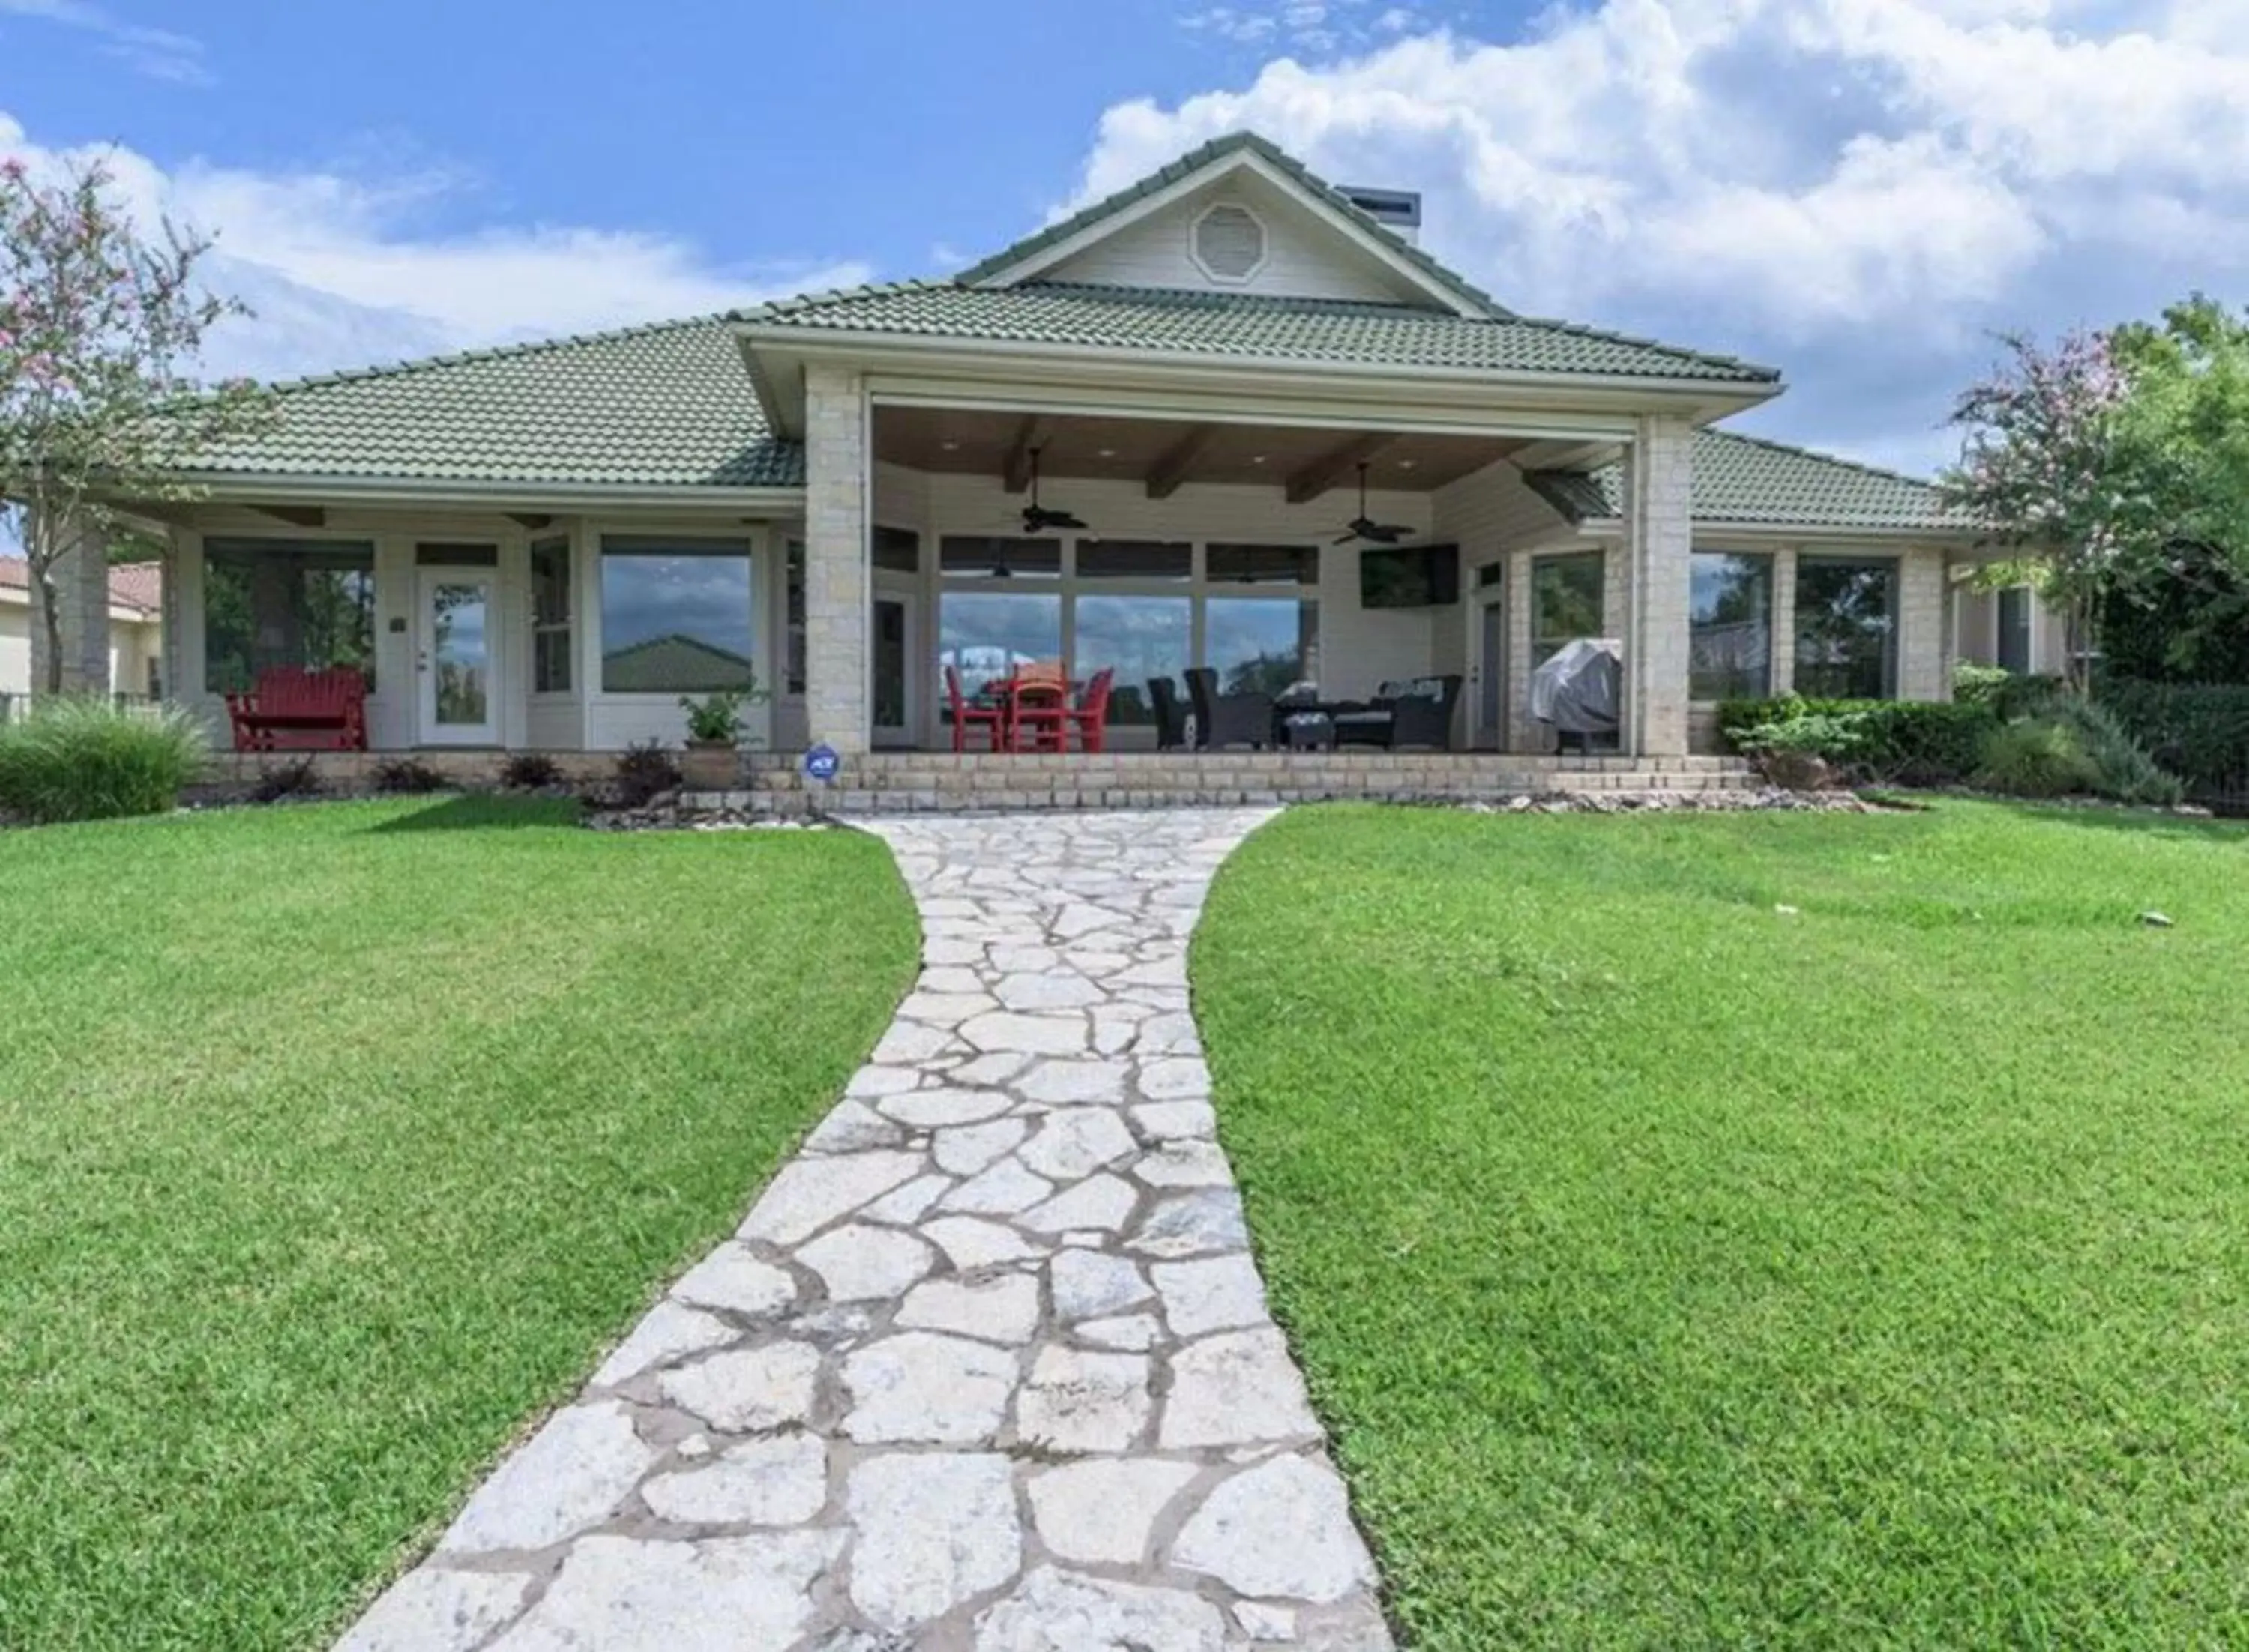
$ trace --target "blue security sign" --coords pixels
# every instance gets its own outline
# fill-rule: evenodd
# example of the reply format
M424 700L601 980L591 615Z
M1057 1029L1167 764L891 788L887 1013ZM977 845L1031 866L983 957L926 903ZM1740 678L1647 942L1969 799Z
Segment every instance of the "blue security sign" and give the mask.
M806 752L803 762L804 771L809 778L822 782L831 781L838 773L841 760L839 753L830 745L823 743L814 745Z

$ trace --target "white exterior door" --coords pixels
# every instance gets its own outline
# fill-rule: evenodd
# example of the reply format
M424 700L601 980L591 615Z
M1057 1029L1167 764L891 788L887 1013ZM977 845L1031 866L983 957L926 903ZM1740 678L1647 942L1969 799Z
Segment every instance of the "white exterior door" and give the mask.
M499 689L496 572L492 568L425 566L418 569L417 632L418 738L424 744L493 745L499 744L497 703Z
M1505 608L1499 592L1488 591L1477 607L1476 671L1474 744L1482 749L1504 750L1506 745L1506 639Z

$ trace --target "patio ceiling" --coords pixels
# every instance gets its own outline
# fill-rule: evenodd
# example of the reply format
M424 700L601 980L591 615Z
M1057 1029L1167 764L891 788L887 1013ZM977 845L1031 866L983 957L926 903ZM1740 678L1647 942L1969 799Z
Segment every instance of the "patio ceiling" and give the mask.
M1036 415L959 408L885 405L875 410L876 458L914 470L999 476L1010 491L1021 491L1028 481L1030 452L1038 450L1042 476L1141 482L1152 497L1165 497L1186 483L1269 485L1282 489L1296 504L1355 483L1358 463L1367 463L1371 485L1387 490L1431 491L1524 448L1523 440L1473 435L1339 430L1332 428L1069 415Z

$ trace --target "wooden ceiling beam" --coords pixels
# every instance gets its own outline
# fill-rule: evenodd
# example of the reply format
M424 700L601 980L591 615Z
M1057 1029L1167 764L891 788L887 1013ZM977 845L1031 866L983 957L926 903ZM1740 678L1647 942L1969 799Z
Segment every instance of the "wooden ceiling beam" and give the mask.
M320 528L326 525L326 512L323 507L266 504L251 507L261 513L289 524L305 528Z
M1145 478L1145 496L1152 500L1167 499L1183 483L1193 466L1203 457L1224 428L1215 423L1203 423L1191 427L1179 441L1155 461Z
M1042 415L1024 418L1019 428L1016 438L1005 461L1002 476L1005 490L1010 494L1019 494L1027 490L1029 482L1032 456L1046 445L1053 435L1053 420Z
M1310 502L1351 476L1359 464L1370 463L1400 439L1397 432L1372 433L1352 439L1304 464L1287 478L1284 495L1289 504L1298 504Z

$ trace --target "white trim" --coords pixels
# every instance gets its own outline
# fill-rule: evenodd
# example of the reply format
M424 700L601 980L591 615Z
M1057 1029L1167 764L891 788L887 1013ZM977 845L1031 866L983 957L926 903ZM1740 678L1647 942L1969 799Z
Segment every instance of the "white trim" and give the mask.
M974 284L986 288L1003 288L1024 281L1235 172L1248 171L1292 197L1363 251L1383 264L1389 271L1457 316L1482 317L1503 313L1493 306L1475 302L1406 256L1384 236L1379 236L1255 152L1245 148L1215 158L1179 179L1114 210L1059 241L1030 252L980 278Z

